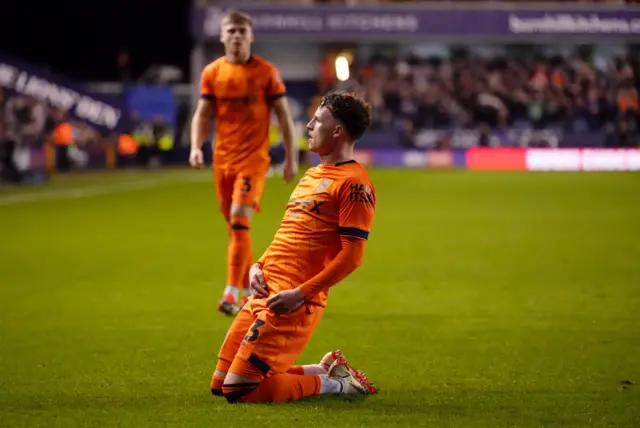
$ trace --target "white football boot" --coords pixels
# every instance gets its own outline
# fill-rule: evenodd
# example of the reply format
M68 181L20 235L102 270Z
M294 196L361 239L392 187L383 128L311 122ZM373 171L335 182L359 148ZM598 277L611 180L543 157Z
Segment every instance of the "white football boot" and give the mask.
M321 364L323 365L333 360L328 369L327 378L333 378L340 381L343 386L342 395L354 395L361 396L378 394L378 391L374 384L368 381L366 374L350 367L345 358L340 351L335 351L328 354L322 359Z

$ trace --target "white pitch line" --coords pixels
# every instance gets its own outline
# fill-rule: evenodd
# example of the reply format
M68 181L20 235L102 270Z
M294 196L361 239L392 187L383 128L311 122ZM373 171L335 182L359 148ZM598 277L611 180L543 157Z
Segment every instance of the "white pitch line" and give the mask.
M53 190L46 190L42 192L27 193L4 196L0 196L0 206L6 206L52 200L73 199L78 199L110 194L147 189L160 186L164 184L172 183L183 181L204 181L203 177L193 176L184 176L179 178L173 176L171 177L160 177L153 179L146 179L133 182L127 181L116 184L101 185L76 188Z

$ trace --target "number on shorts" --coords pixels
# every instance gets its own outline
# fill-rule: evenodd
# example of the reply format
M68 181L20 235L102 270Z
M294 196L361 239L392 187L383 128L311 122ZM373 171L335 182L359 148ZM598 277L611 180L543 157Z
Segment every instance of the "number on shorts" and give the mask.
M249 331L253 334L251 335L246 335L244 339L248 342L251 342L256 341L259 335L259 331L258 329L264 325L266 325L264 321L260 319L256 319Z
M243 185L242 192L246 193L250 192L252 188L251 181L251 177L244 176L246 177L242 177L243 183Z

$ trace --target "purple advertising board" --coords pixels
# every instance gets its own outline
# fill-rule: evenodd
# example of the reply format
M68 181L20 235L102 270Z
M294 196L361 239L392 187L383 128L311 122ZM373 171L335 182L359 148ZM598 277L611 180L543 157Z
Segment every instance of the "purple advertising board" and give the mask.
M261 37L287 37L294 42L303 39L318 41L349 39L378 39L434 37L460 38L505 38L557 40L557 37L600 39L612 38L621 40L636 39L640 36L640 7L615 8L589 8L582 5L575 7L560 7L556 5L525 7L516 4L508 5L476 8L468 7L447 7L430 5L398 7L315 7L311 8L266 6L240 8L252 16L256 34ZM219 38L221 18L226 10L219 7L200 7L192 9L191 26L194 37L200 41L215 40Z

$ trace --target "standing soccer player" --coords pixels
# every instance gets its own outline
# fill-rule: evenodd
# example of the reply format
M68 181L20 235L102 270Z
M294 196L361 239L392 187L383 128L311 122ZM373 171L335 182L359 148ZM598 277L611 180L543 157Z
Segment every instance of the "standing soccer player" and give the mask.
M251 45L253 41L252 20L248 15L234 11L223 18L221 28L221 40L225 48L225 55L206 66L201 75L201 96L192 119L190 165L199 169L203 164L202 146L208 137L211 115L215 115L215 139L213 159L214 178L221 211L226 220L229 232L227 284L218 307L220 311L228 315L234 315L242 304L240 294L242 288L246 290L244 301L249 291L248 272L253 261L249 230L253 211L258 209L270 162L268 138L271 108L275 109L283 137L286 156L283 175L286 184L296 177L298 171L297 156L294 144L294 127L285 93L286 88L277 69L264 59L251 54Z
M256 264L252 266L250 274L251 287L254 293L232 323L219 353L216 369L212 377L211 390L214 395L223 395L231 402L284 402L322 394L367 395L377 393L365 375L351 368L338 351L327 354L318 365L292 366L308 342L322 316L327 300L329 288L343 280L361 264L375 210L376 200L374 188L365 169L353 159L354 142L361 137L371 123L370 106L352 93L335 92L326 95L308 126L310 150L321 156L321 164L307 170L290 197L285 214L270 246Z

